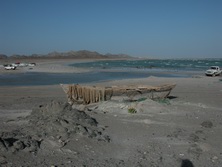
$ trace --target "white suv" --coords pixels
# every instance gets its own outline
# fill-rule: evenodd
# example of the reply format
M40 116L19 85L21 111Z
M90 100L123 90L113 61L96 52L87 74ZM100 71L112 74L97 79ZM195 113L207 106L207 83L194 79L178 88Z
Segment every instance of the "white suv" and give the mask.
M15 70L17 68L15 66L11 65L6 65L3 67L7 70Z
M210 69L209 69L204 73L208 76L216 76L221 74L221 70L220 70L219 66L211 66Z

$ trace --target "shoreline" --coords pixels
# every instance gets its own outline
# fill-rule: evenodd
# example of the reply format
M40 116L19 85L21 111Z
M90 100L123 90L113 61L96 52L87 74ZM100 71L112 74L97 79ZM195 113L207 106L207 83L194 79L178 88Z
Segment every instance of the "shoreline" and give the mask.
M101 82L106 82L114 80L127 80L125 79L131 80L138 79L136 80L143 79L148 79L153 77L166 78L202 78L206 77L202 74L195 72L185 72L155 71L154 70L150 71L143 71L133 70L129 71L125 70L114 70L109 71L94 71L78 73L59 73L37 72L14 73L6 74L2 74L0 80L0 86L38 86L43 85L41 86L48 85L69 84L95 84Z
M103 61L124 60L135 60L133 59L32 59L27 59L29 60L23 59L25 60L18 60L22 63L33 62L37 64L36 66L32 67L19 67L18 66L16 70L5 70L3 66L3 64L12 63L18 62L15 60L11 60L10 62L4 61L0 64L0 74L20 73L31 72L52 73L80 73L96 71L109 72L129 71L127 70L134 71L154 71L159 72L180 73L186 73L191 74L189 73L197 74L201 74L202 71L203 75L205 71L201 70L188 70L178 69L162 68L164 69L152 67L142 68L138 68L134 67L134 68L129 67L117 68L92 68L78 67L70 66L70 64L79 63L92 62L99 61Z
M7 86L7 83L10 83L11 86L23 86L46 85L67 84L77 83L82 84L87 84L101 82L105 82L111 80L133 79L138 78L136 79L145 78L156 77L167 78L165 77L174 78L201 78L205 77L203 71L190 71L162 69L154 69L122 68L99 69L89 68L85 68L73 67L69 64L77 63L97 61L102 61L100 60L87 60L53 60L49 61L39 60L36 66L32 67L19 67L15 70L5 70L2 68L0 68L0 74L2 75L1 82L0 86Z

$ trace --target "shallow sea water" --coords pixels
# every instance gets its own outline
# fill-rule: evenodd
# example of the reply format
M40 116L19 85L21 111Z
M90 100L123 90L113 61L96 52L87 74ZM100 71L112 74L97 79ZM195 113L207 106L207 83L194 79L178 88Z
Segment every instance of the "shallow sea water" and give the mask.
M70 66L85 68L89 68L95 72L83 73L37 73L31 72L11 74L0 74L0 86L20 86L43 85L70 84L101 82L101 81L114 80L126 79L135 78L144 78L152 76L159 77L182 77L184 78L191 77L190 71L199 72L204 75L205 70L210 66L214 66L214 65L222 67L222 59L185 60L174 60L118 60L100 61L80 63L70 64Z
M111 80L129 79L132 78L145 78L150 76L163 77L189 77L189 75L185 75L172 73L173 74L167 74L160 72L135 71L134 72L130 71L132 72L102 72L78 73L63 73L65 74L57 73L39 73L29 72L25 73L9 74L4 74L0 75L0 86L24 86L43 85L47 85L66 84L91 83L95 82Z

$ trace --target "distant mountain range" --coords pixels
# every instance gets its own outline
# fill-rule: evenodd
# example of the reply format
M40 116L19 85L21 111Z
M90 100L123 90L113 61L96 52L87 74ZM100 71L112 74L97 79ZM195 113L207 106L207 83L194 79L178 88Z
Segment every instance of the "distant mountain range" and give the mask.
M62 59L66 58L81 59L89 59L87 58L96 59L100 59L105 58L109 59L114 58L131 58L131 56L124 54L108 54L110 53L103 55L105 54L99 54L101 53L85 50L79 50L81 51L77 51L61 52L51 52L47 54L44 55L42 54L23 55L19 55L15 54L16 55L9 56L2 54L0 54L0 59L21 59L38 58L43 58L47 59L54 58Z

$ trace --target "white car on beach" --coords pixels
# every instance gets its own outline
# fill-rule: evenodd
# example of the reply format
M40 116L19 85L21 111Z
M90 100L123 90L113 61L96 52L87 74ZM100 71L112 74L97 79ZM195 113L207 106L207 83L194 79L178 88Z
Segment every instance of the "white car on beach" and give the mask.
M221 74L221 71L219 66L211 66L210 69L209 69L204 73L208 76L216 76Z
M4 65L5 70L15 70L16 68L16 66L10 65Z

